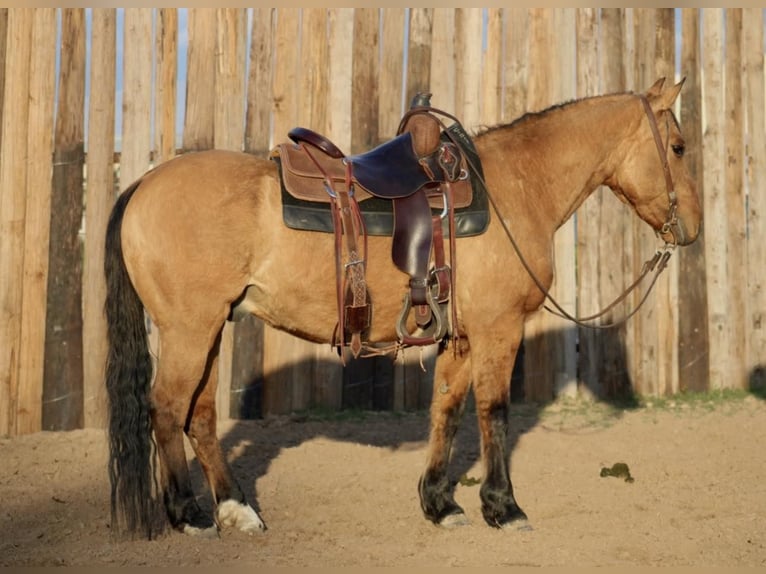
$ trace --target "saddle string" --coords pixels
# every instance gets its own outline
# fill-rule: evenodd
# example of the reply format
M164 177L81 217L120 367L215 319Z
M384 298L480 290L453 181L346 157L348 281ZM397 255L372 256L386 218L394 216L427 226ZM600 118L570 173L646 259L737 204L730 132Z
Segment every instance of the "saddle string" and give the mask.
M675 234L671 233L674 239L673 243L667 243L655 252L654 256L645 262L637 279L611 303L599 312L584 318L575 317L564 309L556 300L535 274L526 260L516 240L500 212L493 195L479 171L467 154L463 154L473 174L484 187L488 198L500 222L502 227L522 265L535 284L554 307L556 311L545 305L545 309L555 315L569 320L582 327L593 329L607 329L622 325L637 313L647 299L660 274L664 270L671 255L676 246ZM677 222L676 212L677 199L669 169L654 115L645 96L640 95L659 153L665 177L667 194L670 202L668 217L662 228L662 232ZM587 322L600 318L626 298L652 270L654 275L646 291L634 309L621 318L601 324L595 324ZM410 114L432 112L446 117L459 124L461 123L455 116L437 108L425 106L410 109L403 118L402 123ZM436 117L448 138L462 150L462 146L450 132L444 122Z

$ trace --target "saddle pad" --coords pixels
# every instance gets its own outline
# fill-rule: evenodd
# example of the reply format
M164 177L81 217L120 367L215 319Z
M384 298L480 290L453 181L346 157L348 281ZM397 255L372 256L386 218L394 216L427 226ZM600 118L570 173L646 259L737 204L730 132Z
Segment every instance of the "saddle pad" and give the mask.
M295 197L286 190L283 179L282 180L281 192L283 208L283 219L286 226L292 229L333 233L334 229L329 203L303 200ZM469 185L474 184L471 204L455 209L455 231L457 237L479 235L485 231L489 222L488 200L483 186L472 178L472 182L464 182ZM389 236L393 234L394 222L392 204L390 200L374 197L370 197L359 204L368 235ZM439 207L432 212L437 215L443 208ZM281 167L279 158L275 158L276 163Z

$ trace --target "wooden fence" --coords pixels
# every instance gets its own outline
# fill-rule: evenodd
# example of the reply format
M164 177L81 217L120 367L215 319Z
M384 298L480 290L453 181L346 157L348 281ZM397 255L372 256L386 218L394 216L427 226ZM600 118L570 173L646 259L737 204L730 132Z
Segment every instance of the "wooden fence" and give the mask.
M515 8L500 9L392 8L324 9L75 9L9 8L0 14L0 436L105 424L103 368L105 354L103 240L107 216L118 191L151 166L183 151L218 147L264 154L296 124L325 133L343 149L359 153L393 136L404 109L416 91L431 91L434 105L458 115L469 129L509 121L525 112L586 95L647 88L659 76L687 78L677 111L688 143L689 160L704 199L705 229L697 244L678 250L645 307L624 327L602 331L583 330L542 311L529 321L513 387L515 398L538 401L579 392L602 398L633 392L646 395L762 385L766 360L766 257L763 238L766 191L766 151L764 109L764 13L763 9ZM246 417L315 407L405 409L425 408L431 393L434 349L408 350L395 361L377 357L343 366L329 347L306 343L250 319L225 326L219 405L221 416ZM587 315L611 300L637 275L639 266L658 245L652 233L606 190L599 190L557 234L555 296L569 309ZM183 117L180 141L176 139L178 117Z

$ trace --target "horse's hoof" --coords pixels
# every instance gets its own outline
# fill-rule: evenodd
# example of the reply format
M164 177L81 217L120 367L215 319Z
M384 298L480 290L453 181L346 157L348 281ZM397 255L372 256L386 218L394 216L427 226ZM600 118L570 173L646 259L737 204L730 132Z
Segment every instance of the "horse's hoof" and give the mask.
M266 531L266 525L255 511L250 505L241 503L230 499L219 504L216 513L219 524L223 526L232 526L246 533L251 534Z
M444 517L438 524L440 526L447 529L458 528L464 526L470 525L470 521L467 516L463 512L456 513L450 514Z
M499 527L503 530L510 531L514 530L523 532L532 531L534 530L533 526L530 523L526 518L521 518L513 521L502 524Z
M215 525L205 528L192 526L188 524L185 524L182 529L182 532L187 535L200 538L210 539L219 538L219 531L217 526Z

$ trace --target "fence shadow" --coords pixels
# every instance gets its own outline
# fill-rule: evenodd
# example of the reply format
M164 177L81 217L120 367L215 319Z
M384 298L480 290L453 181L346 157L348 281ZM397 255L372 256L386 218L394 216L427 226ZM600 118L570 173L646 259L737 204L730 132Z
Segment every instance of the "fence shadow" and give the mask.
M262 403L263 381L256 378L245 387L240 412L252 418L235 420L226 434L221 437L223 448L232 461L233 471L249 499L258 508L257 480L268 472L272 463L284 449L295 447L316 438L367 445L395 450L406 445L418 444L425 445L429 430L428 412L425 407L407 411L386 411L383 415L374 411L348 408L332 413L321 411L318 415L310 411L278 416L254 416ZM512 402L508 438L513 465L513 453L521 436L535 427L540 421L541 412L553 399L552 395L545 400L526 401L523 383L524 352L521 351L512 375ZM469 397L455 440L449 472L450 478L455 483L470 470L480 457L479 436L472 393ZM625 364L625 350L616 332L608 330L599 332L595 343L621 351L613 360ZM621 381L620 393L616 397L604 396L598 400L619 405L622 409L637 405L628 381ZM196 491L202 494L200 502L204 506L213 506L198 465L195 460L191 467ZM301 372L303 366L310 371L308 365L298 365ZM319 365L320 369L331 365ZM355 381L346 381L351 386Z

